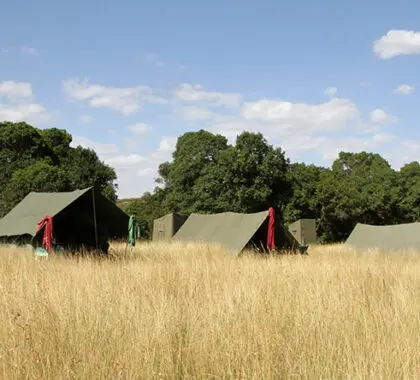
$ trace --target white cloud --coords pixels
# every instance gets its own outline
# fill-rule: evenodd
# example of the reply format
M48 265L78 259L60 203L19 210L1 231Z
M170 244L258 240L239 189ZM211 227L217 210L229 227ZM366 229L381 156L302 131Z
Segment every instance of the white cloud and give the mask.
M154 171L153 168L147 168L143 169L139 169L137 172L137 175L140 177L146 177L152 175L153 175Z
M420 54L420 32L411 31L407 30L389 30L387 34L378 39L373 42L373 50L376 55L380 58L384 60L390 59L400 55L407 55Z
M102 157L105 156L105 157L111 154L119 152L116 144L98 143L91 140L87 138L82 136L74 135L73 138L72 143L69 145L72 147L82 146L84 148L89 148L94 150L98 155Z
M9 52L8 51L8 50L4 48L0 48L0 52L4 54Z
M415 161L419 161L420 153L420 142L417 140L400 140L394 147L389 149L387 153L385 154L387 158L395 169L399 169L404 165L411 162Z
M36 126L47 123L52 119L44 106L37 104L8 105L0 103L0 121L21 122L26 122L29 124Z
M246 103L242 109L243 116L248 120L263 123L278 134L283 134L288 132L301 133L305 131L328 131L339 130L345 127L347 123L358 118L359 113L356 105L350 101L345 99L335 98L328 102L314 105L302 103L293 103L284 101L270 100L265 99L255 102Z
M123 169L131 167L135 165L138 165L142 163L147 160L147 158L137 154L132 154L130 155L120 155L112 157L107 160L108 163L116 168L121 169Z
M161 153L168 154L166 153L171 153L175 150L177 139L178 138L172 137L165 137L167 138L163 138L160 142L158 152Z
M325 94L329 96L333 96L337 94L338 90L336 87L329 87L324 91L324 95Z
M39 55L39 53L36 48L30 47L22 47L21 50L22 53L26 55L30 55L37 56Z
M386 113L386 112L381 109L375 109L375 110L371 112L370 116L373 123L380 124L388 124L396 122L398 120L396 117Z
M92 116L87 114L85 115L81 115L80 117L80 121L84 122L85 123L90 123L94 120Z
M2 96L7 97L9 101L12 101L26 99L31 99L33 95L32 90L31 84L26 82L6 81L2 81L4 82L0 82L0 100Z
M235 108L239 107L242 100L242 96L238 93L234 93L212 92L204 91L202 86L197 84L193 84L183 83L177 88L175 92L175 96L180 100L185 102L194 103L202 103L209 107L218 107Z
M131 154L122 154L114 156L105 157L105 162L114 168L118 176L118 182L120 190L119 196L120 198L141 196L144 192L153 190L158 185L154 182L154 178L158 170L160 164L171 159L171 155L175 148L176 141L176 137L163 137L160 142L158 148L153 152L147 155Z
M149 124L141 123L138 123L128 126L128 129L135 135L142 135L146 134L152 130L151 126L147 125Z
M106 108L114 109L124 115L129 115L138 112L145 103L165 104L169 101L163 97L157 94L156 91L148 86L141 86L120 88L89 84L87 80L82 81L76 77L63 81L63 87L65 92L68 96L77 100L88 101L91 107Z
M145 55L145 59L151 62L157 66L158 67L164 67L165 65L165 63L161 60L157 54L153 53L148 53Z
M21 122L26 122L35 126L47 123L52 119L44 106L32 102L33 98L33 92L30 83L24 82L4 81L0 83L0 121Z
M408 95L412 93L413 93L414 89L415 88L411 86L406 84L403 84L399 86L394 90L394 93L404 95Z

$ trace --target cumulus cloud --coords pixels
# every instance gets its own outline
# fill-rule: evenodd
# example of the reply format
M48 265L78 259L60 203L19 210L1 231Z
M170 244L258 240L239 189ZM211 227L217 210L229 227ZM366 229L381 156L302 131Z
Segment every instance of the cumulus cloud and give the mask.
M133 114L139 111L145 103L165 104L169 101L155 92L157 91L148 86L141 86L120 88L114 87L107 87L102 85L90 84L86 79L82 81L78 78L71 78L63 81L63 88L65 93L71 98L81 101L88 101L91 107L104 108L109 108L117 111L124 115L128 115Z
M262 100L255 102L247 102L242 109L242 115L248 120L266 123L268 128L276 130L279 134L290 131L301 133L304 131L324 131L339 130L346 126L347 123L358 118L359 113L356 105L350 101L345 99L335 98L328 102L319 104L293 103L292 102L272 100Z
M380 109L376 109L371 112L370 117L371 117L371 121L376 124L388 124L396 122L398 120L396 117L386 113L384 110Z
M122 154L105 157L104 159L106 163L115 168L118 178L118 182L120 190L119 197L130 197L141 196L144 192L153 190L157 185L154 180L160 164L171 159L172 152L174 151L177 139L174 137L163 137L160 141L158 146L155 151L145 155L135 154Z
M151 126L147 124L143 123L138 123L128 126L128 129L135 135L142 135L146 134L152 130Z
M93 149L97 154L103 158L108 156L111 154L118 152L118 148L116 144L111 144L101 143L95 142L87 138L82 136L74 135L70 146L73 147L81 146L85 148Z
M4 81L0 83L0 121L21 122L26 122L36 126L38 126L49 122L51 118L45 107L39 104L33 103L33 93L31 84L26 82Z
M336 87L329 87L324 91L324 95L325 94L329 96L333 96L337 94L338 90Z
M176 89L175 94L176 98L184 102L191 103L202 103L209 107L218 107L235 108L239 107L243 97L239 94L235 93L213 92L205 91L201 85L197 84L193 84L183 83Z
M0 82L0 97L7 97L9 101L13 101L25 99L31 99L33 95L31 84L26 82L6 81L2 81L4 82Z
M414 89L415 88L411 86L406 84L403 84L399 86L394 90L394 93L404 95L408 95L412 93L413 93Z
M13 106L0 103L0 121L21 122L26 122L35 126L47 123L51 120L50 116L44 106L37 104L33 104L13 105Z
M383 36L373 42L373 50L376 55L381 59L386 60L402 55L407 55L420 54L420 32L405 30L389 30L386 35Z
M39 54L38 50L32 47L27 47L25 46L21 48L21 50L22 54L36 56L40 55Z

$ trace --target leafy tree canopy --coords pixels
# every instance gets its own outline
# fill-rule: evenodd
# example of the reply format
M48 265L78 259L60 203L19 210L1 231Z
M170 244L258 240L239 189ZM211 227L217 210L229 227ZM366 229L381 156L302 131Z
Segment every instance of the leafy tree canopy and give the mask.
M54 128L41 130L33 127L23 122L19 123L3 122L0 126L0 185L2 189L0 196L0 216L4 215L11 209L31 191L70 191L91 186L96 186L111 200L116 200L115 170L101 162L94 151L80 147L74 148L70 147L73 138L67 131Z

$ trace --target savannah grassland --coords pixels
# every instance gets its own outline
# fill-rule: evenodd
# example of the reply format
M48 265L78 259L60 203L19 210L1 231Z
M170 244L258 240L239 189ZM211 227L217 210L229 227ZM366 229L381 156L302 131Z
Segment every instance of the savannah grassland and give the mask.
M220 379L224 378L257 379L303 378L318 379L396 379L420 377L420 253L391 255L378 252L354 253L340 246L318 247L311 250L308 256L258 257L248 254L241 257L231 257L221 249L190 245L143 244L126 253L123 246L113 246L115 260L53 258L37 262L29 251L0 248L0 379L116 379Z

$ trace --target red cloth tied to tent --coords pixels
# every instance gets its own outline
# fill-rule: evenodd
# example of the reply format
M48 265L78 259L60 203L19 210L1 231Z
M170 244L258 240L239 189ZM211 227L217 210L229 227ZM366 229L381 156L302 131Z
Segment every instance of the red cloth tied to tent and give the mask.
M268 249L274 249L275 247L275 237L274 239L275 233L275 215L274 210L271 206L269 209L269 222L268 226L267 245Z
M53 238L53 231L52 218L51 216L47 216L42 219L42 220L38 222L37 227L38 227L36 233L45 225L43 238L42 240L42 244L45 249L49 252L51 251Z

